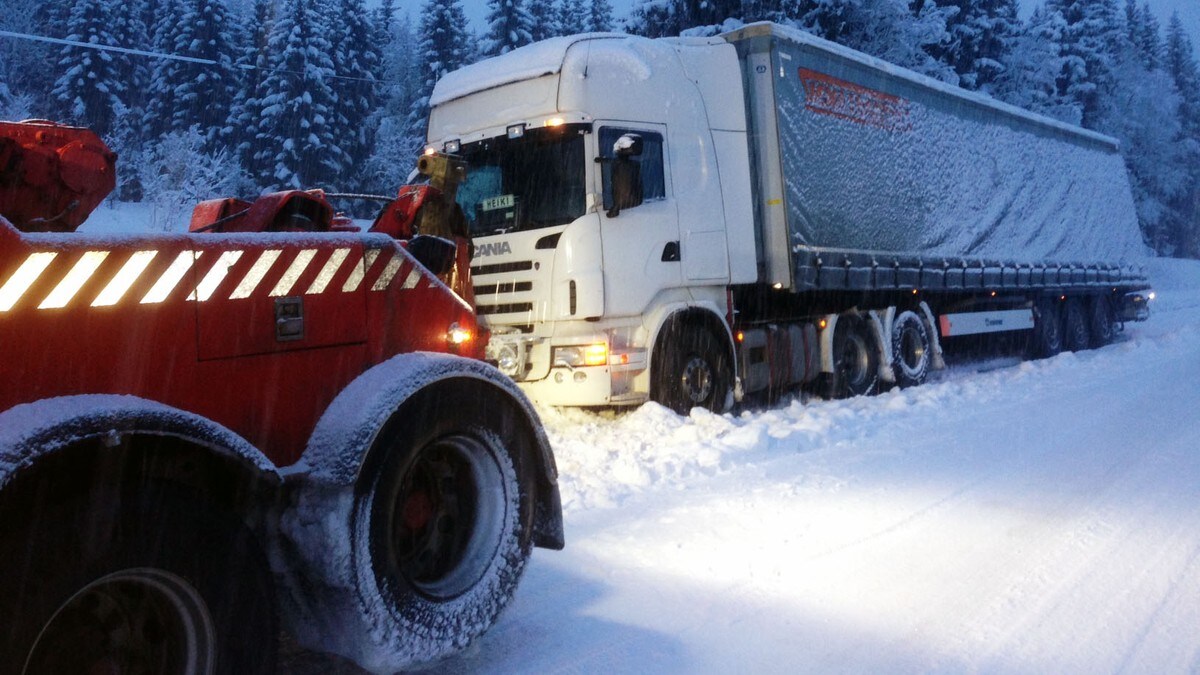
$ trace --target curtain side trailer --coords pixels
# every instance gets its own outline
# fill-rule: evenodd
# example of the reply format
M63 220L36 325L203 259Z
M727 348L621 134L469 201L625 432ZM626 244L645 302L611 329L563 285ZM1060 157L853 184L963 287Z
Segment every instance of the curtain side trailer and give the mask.
M1136 261L1144 255L1128 180L1115 140L948 86L790 28L761 22L712 38L650 39L597 33L550 40L451 73L434 89L429 131L429 148L462 155L469 169L459 200L475 237L477 257L472 267L480 313L493 333L488 356L538 400L561 405L635 404L650 398L683 412L698 404L719 411L735 396L809 385L832 397L872 393L882 385L916 385L941 364L942 343L961 336L1002 333L1027 336L1033 357L1103 345L1124 322L1148 317L1148 281Z

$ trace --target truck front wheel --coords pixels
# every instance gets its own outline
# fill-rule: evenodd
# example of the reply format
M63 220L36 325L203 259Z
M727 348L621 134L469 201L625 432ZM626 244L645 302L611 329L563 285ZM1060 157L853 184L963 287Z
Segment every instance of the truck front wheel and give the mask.
M731 378L728 353L707 328L690 326L676 321L667 325L659 341L651 397L659 403L681 415L687 415L693 407L700 407L715 412L721 412L725 409Z
M20 548L7 552L0 567L0 616L10 617L0 636L0 662L22 674L117 672L198 675L274 672L277 625L272 584L264 555L249 530L233 516L180 489L152 488L127 497L81 498L38 509L10 542L20 542Z
M384 432L387 454L365 501L368 537L367 549L375 581L384 602L376 625L392 625L399 629L399 651L406 652L410 662L430 661L459 650L490 627L513 595L531 551L532 498L525 487L534 483L522 459L527 455L521 445L525 435L505 402L468 394L468 389L449 387L439 396L423 396L405 406Z

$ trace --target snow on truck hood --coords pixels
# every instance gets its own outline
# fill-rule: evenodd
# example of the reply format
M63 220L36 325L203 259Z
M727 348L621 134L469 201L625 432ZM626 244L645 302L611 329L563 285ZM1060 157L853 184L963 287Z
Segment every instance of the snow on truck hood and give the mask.
M436 106L472 93L542 76L556 74L561 71L566 52L573 44L589 40L627 38L631 36L615 33L591 33L578 35L556 37L522 47L502 55L472 64L451 72L439 79L430 97L430 106Z

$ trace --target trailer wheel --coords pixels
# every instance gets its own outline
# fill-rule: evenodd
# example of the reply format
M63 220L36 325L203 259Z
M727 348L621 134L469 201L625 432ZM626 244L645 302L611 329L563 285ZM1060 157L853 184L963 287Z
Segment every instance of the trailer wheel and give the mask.
M1065 302L1063 325L1064 332L1063 339L1063 348L1068 351L1076 352L1088 349L1091 341L1088 329L1088 321L1085 315L1082 302L1077 298L1068 298Z
M361 508L359 518L366 517L367 553L382 602L375 623L396 636L397 644L417 662L439 658L458 650L489 629L514 593L531 550L532 504L530 467L524 462L526 437L509 405L468 386L449 386L421 396L405 405L383 434L387 454Z
M919 385L924 382L927 376L931 358L931 341L924 321L915 312L907 310L900 313L893 322L891 337L892 338L893 368L897 383L901 388Z
M1109 344L1115 338L1115 318L1111 303L1107 297L1103 295L1092 296L1089 305L1089 333L1091 340L1090 344L1095 349Z
M724 410L731 379L729 359L726 351L710 331L702 327L692 327L680 322L671 322L665 329L659 344L664 346L658 353L652 397L656 401L682 415L687 415L693 407L701 407L717 413Z
M832 342L834 365L834 371L828 379L827 393L830 398L839 399L875 394L879 384L879 350L869 325L858 316L853 314L845 314L838 317Z
M237 518L178 488L149 490L123 501L114 497L79 499L39 509L10 541L22 543L0 558L0 616L21 618L17 621L7 620L0 637L0 662L26 675L115 672L203 675L218 673L273 673L277 627L272 583L265 557L250 531Z
M1048 358L1056 355L1062 351L1063 345L1063 334L1058 302L1052 299L1046 299L1035 302L1033 309L1034 315L1034 327L1032 331L1029 351L1032 358Z

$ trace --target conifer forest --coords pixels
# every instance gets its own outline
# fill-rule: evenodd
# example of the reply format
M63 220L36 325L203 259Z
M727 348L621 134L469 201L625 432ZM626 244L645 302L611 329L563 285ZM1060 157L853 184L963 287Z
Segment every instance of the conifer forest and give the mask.
M120 155L118 200L173 199L186 204L213 197L298 188L391 195L406 179L423 144L428 98L438 77L454 69L549 37L585 32L622 32L646 36L711 35L754 21L768 20L791 25L930 77L1117 138L1129 172L1145 244L1159 255L1200 258L1200 71L1193 39L1178 16L1160 16L1136 0L1044 0L1024 13L1016 0L636 0L627 16L618 16L608 0L487 0L486 26L470 26L461 0L424 0L417 15L402 12L389 0L151 0L0 0L0 119L41 118L91 127Z

